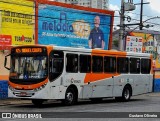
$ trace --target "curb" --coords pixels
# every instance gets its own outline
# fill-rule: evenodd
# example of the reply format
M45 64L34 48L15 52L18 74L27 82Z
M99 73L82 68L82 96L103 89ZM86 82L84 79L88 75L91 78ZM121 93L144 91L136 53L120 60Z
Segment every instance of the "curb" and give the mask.
M160 92L156 92L148 94L148 96L155 97L160 97Z
M6 99L1 99L0 102L0 106L10 105L21 104L26 104L31 103L31 100L27 100L17 99L8 98Z

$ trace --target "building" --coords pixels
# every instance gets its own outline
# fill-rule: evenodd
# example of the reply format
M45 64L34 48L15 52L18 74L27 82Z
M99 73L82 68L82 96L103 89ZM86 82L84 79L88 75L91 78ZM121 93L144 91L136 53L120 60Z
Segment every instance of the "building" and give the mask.
M109 7L109 0L49 0L51 1L64 2L65 3L74 4L82 6L95 8L102 9L108 9Z
M91 7L94 8L104 9L108 9L109 8L109 4L108 1L110 0L90 0L91 2ZM86 0L82 0L84 1Z

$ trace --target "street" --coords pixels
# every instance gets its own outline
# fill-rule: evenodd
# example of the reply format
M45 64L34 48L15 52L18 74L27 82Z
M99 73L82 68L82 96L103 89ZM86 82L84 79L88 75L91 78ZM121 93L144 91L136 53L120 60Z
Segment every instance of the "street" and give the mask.
M63 106L60 102L56 101L49 101L45 103L42 107L36 107L32 104L30 100L14 100L10 99L6 101L5 100L1 100L0 108L0 112L9 112L17 114L22 114L22 113L28 116L28 112L31 119L30 113L31 114L37 114L37 118L42 118L41 121L44 117L48 121L48 120L53 118L60 121L64 119L68 121L76 120L85 120L84 116L85 117L86 117L88 121L92 120L96 121L97 119L100 120L105 120L105 118L110 118L110 120L129 120L127 119L133 120L135 119L134 115L137 114L140 116L136 118L143 120L158 120L160 117L160 113L156 113L160 111L160 104L159 106L160 98L160 93L148 93L150 94L146 94L132 97L130 102L117 102L113 99L106 99L101 102L97 103L92 103L91 101L87 100L79 101L78 104L71 106ZM158 118L154 117L149 117L153 114L157 115ZM147 118L144 118L140 117L142 115L146 115ZM11 119L13 120L17 120L15 116L12 117L16 119ZM38 117L38 115L39 114L42 116ZM75 113L75 112L79 112L80 113ZM3 119L1 120L5 120L7 119Z

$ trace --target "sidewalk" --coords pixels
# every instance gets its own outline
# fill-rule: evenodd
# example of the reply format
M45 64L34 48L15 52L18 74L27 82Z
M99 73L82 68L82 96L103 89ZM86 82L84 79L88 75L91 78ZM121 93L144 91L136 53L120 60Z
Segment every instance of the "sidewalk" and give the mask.
M0 106L10 105L19 104L32 104L31 100L15 99L11 98L6 98L8 99L0 99Z
M0 106L10 105L19 104L32 104L31 100L15 99L11 98L6 98L8 99L0 99ZM160 92L153 92L151 93L143 94L143 96L147 96L156 97L160 97Z
M160 97L160 92L151 92L153 93L149 93L145 95L151 96L155 97L153 96L157 97Z

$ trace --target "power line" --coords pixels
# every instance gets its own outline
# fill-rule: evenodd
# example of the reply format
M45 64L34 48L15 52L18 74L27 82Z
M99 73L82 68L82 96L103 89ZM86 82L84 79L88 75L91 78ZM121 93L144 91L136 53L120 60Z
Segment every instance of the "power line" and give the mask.
M59 18L52 17L51 18L49 14L47 15L46 13L46 16L35 15L34 13L28 14L27 11L22 11L27 13L24 14L29 15L30 15L34 17L39 17L40 18L41 16L42 19L45 18L43 19L47 18L52 20L57 19L55 20L59 20ZM8 2L4 1L0 1L0 2L5 3L13 4L16 5L20 5L30 7L34 7L35 8L34 4L33 6L32 6L25 4L21 3L23 4L19 3L15 3L7 1ZM159 26L159 24L150 22L146 22L149 23ZM110 17L120 18L120 16L112 16ZM112 24L100 24L103 25L110 26ZM72 21L75 19L69 19L66 21ZM139 21L141 20L136 19L132 19L132 20ZM45 8L43 9L53 10L55 9L52 9ZM90 24L94 24L94 22L90 22ZM113 24L115 25L112 25L112 26L117 26L118 25ZM35 20L35 18L32 18L32 20ZM83 13L81 14L87 14L85 13L81 12ZM9 10L13 10L15 9L11 9ZM57 9L55 10L59 11L61 10L57 10ZM16 12L14 13L18 13L20 12ZM90 20L92 19L88 19L86 20ZM51 22L49 21L47 20L47 22ZM1 11L2 11L4 10L0 10ZM4 7L3 9L5 9ZM73 11L72 13L74 13ZM138 15L140 15L139 13Z
M45 21L50 22L52 22L47 20L46 19L56 20L54 19L59 20L60 20L60 18L52 17L48 14L49 15L44 16L40 15L28 14L24 14L27 15L35 17L41 18L41 20L45 19L45 20ZM75 19L67 19L67 21L75 21ZM101 23L100 25L104 25L111 26L110 24L106 24L102 23L104 24ZM15 12L13 13L21 14L23 13ZM90 23L90 24L94 24L94 21L93 23L89 22ZM0 10L0 11L4 11L5 10ZM32 20L35 20L33 17ZM90 20L92 19L88 19L86 20ZM84 22L84 23L88 23L88 22ZM79 22L83 22L81 21L79 21ZM10 12L12 12L11 10ZM78 21L77 21L77 22L78 22Z
M139 15L141 14L130 12L129 11L126 13L136 14L134 15ZM149 18L154 16L142 15L143 16L149 17L147 18Z

